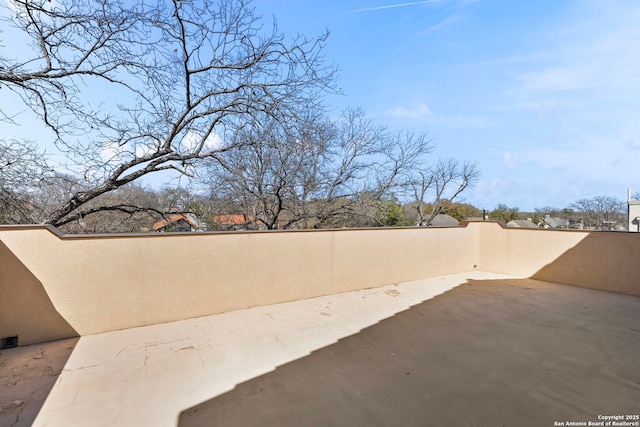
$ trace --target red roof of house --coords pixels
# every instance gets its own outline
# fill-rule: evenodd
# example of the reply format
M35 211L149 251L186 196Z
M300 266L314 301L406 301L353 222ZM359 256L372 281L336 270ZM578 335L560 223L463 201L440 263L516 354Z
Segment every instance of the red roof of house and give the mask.
M250 217L245 218L245 216L240 214L230 214L228 215L218 215L213 217L214 222L220 225L237 225L244 224L247 222L253 221L253 217L249 216Z
M192 227L196 228L196 226L186 215L182 214L174 214L162 220L157 222L153 225L153 229L156 231L169 225L179 221L183 220L190 224Z

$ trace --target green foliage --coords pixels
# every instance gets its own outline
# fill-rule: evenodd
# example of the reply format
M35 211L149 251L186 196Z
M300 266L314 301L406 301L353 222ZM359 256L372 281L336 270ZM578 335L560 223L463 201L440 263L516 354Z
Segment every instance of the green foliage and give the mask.
M544 216L538 213L534 213L531 217L531 221L535 224L539 225L542 221L544 218Z
M406 218L404 210L401 204L393 200L384 200L381 201L377 218L381 225L386 226L406 226L412 223Z
M502 221L507 223L513 220L521 219L521 216L517 207L511 208L504 204L498 204L494 210L489 213L489 219L496 221Z
M483 211L470 204L466 203L452 203L449 208L445 213L455 218L459 221L472 217L481 217Z

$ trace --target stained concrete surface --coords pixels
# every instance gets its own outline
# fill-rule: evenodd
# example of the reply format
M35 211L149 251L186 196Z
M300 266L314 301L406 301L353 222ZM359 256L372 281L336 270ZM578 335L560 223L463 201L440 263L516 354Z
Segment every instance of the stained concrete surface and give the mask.
M435 277L358 291L249 309L161 324L85 336L81 337L34 422L33 426L62 427L133 426L176 427L181 413L191 407L232 390L237 385L262 375L338 341L414 305L434 297L472 279L495 279L509 277L495 273L475 271ZM210 425L225 425L212 421Z
M551 426L557 420L595 421L598 414L639 413L640 392L640 298L513 277L487 272L475 271L294 302L81 337L32 424L36 426L151 426L352 425ZM24 352L24 359L9 367L4 349L0 357L1 386L21 374L25 385L37 370L40 379L54 380L59 367L31 369L42 355L36 346L10 350ZM0 401L21 412L19 425L29 419L14 385L10 385ZM15 422L15 418L0 419L2 426ZM13 370L27 365L29 370Z
M183 411L179 421L180 427L194 427L218 425L234 426L551 426L569 421L598 422L598 415L638 415L640 411L640 298L624 295L532 280L473 280L300 359L279 367L274 371L238 385L234 390Z
M24 427L31 426L79 338L61 340L33 345L0 350L0 426L13 427Z

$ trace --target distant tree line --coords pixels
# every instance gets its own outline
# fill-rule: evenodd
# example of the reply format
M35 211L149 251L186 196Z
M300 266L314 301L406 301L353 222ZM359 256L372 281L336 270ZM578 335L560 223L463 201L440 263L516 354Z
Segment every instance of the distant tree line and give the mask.
M543 207L537 208L532 212L520 212L517 207L509 207L504 204L499 204L489 212L489 218L493 220L502 221L506 223L513 220L522 219L529 219L537 225L543 224L546 216L570 220L574 227L581 226L585 229L602 230L612 230L625 228L627 224L627 208L624 202L616 198L608 196L596 196L590 199L584 198L576 201L564 208Z

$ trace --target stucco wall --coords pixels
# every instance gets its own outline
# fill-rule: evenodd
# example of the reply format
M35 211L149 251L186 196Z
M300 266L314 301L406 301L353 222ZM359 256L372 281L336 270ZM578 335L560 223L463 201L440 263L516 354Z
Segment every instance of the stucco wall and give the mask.
M46 227L0 227L0 338L19 335L20 345L139 326L294 300L479 269L487 271L636 295L640 295L640 235L633 233L507 229L496 223L473 222L460 227L273 232L174 234L134 236L60 236Z
M497 223L486 223L481 226L479 263L483 270L565 284L640 296L640 264L638 260L640 253L640 237L637 233L566 230L507 229L502 227Z
M498 222L482 223L480 234L480 245L479 262L483 270L523 277L530 277L546 265L550 264L568 250L576 245L587 236L590 232L570 231L562 231L543 229L527 229L502 227Z
M48 229L37 227L0 227L0 240L6 249L0 260L3 270L23 269L52 302L46 316L58 314L80 335L164 322L263 305L472 270L477 266L478 227L411 229L384 229L288 232L193 234L172 234L141 236L58 236ZM52 331L46 340L37 325L45 322L44 311L28 310L21 313L34 327L33 331L21 329L20 344L64 338L69 332ZM11 300L27 289L21 280L5 281L2 285L4 305L11 306ZM3 309L0 313L0 337L15 335L20 319L6 317ZM4 258L20 260L12 266L4 262Z
M56 310L42 284L0 240L0 338L18 337L18 344L23 345L49 341L53 338L57 339L77 336L78 334Z

